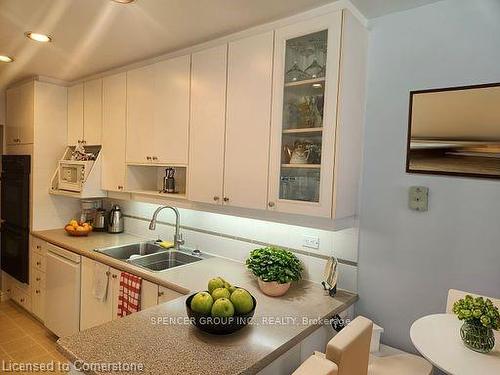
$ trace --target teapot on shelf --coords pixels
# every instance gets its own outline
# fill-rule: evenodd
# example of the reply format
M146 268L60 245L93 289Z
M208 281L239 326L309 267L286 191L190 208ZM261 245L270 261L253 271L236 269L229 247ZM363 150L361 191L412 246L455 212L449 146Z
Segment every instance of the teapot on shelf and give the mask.
M311 151L307 146L307 143L298 141L296 141L292 147L285 144L284 149L289 159L289 164L307 164L308 162Z

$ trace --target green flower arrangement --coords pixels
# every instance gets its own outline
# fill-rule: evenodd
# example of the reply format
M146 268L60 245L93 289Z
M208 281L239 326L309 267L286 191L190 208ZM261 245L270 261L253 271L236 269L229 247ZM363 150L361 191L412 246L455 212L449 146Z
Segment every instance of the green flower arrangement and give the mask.
M247 268L256 276L266 282L270 282L275 281L281 284L288 283L292 281L298 281L301 277L302 267L298 258L292 252L276 247L267 247L256 249L251 251L249 257L246 261Z
M500 314L498 308L494 306L491 300L480 297L475 298L470 295L466 295L465 298L456 301L453 306L453 313L457 315L459 319L476 326L482 326L489 329L498 330L500 329Z

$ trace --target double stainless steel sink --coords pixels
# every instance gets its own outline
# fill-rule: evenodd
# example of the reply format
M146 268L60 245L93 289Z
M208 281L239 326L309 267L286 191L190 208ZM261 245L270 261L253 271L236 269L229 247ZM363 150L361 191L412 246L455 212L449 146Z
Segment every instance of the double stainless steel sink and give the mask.
M192 251L182 247L179 249L166 249L153 242L142 242L133 244L97 249L95 251L119 260L125 261L131 264L156 272L164 271L168 269L199 261L206 259L207 255L203 255L198 251Z

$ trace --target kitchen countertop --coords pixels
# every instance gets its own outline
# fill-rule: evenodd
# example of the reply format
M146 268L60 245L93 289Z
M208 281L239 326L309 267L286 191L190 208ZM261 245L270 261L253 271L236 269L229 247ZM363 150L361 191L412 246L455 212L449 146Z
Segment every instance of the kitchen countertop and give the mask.
M144 374L255 374L317 329L318 320L330 317L348 308L357 300L357 295L340 290L334 299L324 294L321 285L304 280L294 284L285 296L277 298L268 297L261 293L255 279L243 264L223 258L215 257L158 273L148 271L93 251L94 248L137 242L143 238L125 234L116 235L95 233L86 238L69 237L63 230L52 230L32 233L37 237L74 252L89 257L185 294L206 289L206 283L211 277L222 276L233 284L247 289L258 301L252 324L233 334L226 336L215 336L200 331L188 322L185 307L186 295L174 300L81 332L72 336L59 339L60 350L72 361L83 361L87 363L140 363L144 365ZM95 369L86 373L99 375L109 373ZM112 371L113 374L126 374L126 371Z

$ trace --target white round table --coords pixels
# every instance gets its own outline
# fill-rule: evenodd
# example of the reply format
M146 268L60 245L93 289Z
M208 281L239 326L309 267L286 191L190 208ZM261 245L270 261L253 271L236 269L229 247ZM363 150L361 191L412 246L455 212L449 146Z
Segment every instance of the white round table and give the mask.
M469 349L464 345L460 336L460 328L463 323L454 314L436 314L423 317L413 323L410 330L410 336L413 343L417 350L430 362L436 367L449 374L458 375L487 375L500 374L500 336L498 331L494 331L495 337L495 346L492 352L485 354L478 353Z

